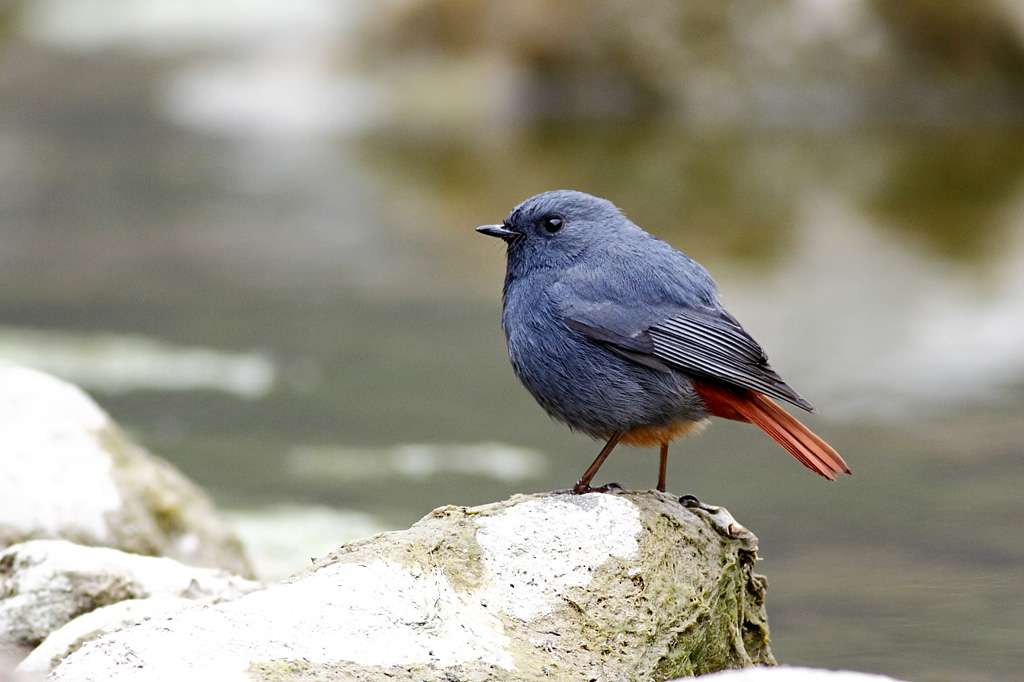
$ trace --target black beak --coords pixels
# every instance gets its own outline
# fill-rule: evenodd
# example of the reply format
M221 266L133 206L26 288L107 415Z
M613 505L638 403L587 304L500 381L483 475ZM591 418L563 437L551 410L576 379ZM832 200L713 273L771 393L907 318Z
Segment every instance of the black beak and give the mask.
M515 239L521 236L520 233L507 229L504 225L500 224L494 225L486 225L476 228L476 231L485 235L499 238L504 240L507 242Z

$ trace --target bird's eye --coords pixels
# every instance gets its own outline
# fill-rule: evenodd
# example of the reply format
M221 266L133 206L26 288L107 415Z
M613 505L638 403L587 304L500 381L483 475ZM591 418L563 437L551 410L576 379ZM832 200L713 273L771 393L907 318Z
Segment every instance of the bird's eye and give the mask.
M543 227L547 233L552 234L558 232L563 226L563 220L556 217L545 218L543 222Z

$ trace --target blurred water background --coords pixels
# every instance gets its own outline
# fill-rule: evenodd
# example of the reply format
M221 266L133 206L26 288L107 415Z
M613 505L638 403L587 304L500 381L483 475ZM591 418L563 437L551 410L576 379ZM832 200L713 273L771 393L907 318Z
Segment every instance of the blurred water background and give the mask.
M11 0L0 4L0 356L51 371L83 386L141 442L204 486L264 548L277 544L285 573L350 538L408 525L436 506L475 504L572 485L599 446L551 422L511 375L499 324L504 249L472 231L536 192L565 186L608 197L634 220L704 263L719 282L726 305L766 348L776 368L821 410L805 421L844 455L856 474L833 485L813 476L752 427L722 422L671 449L669 488L727 508L760 537L774 652L785 663L876 671L920 682L1024 680L1024 86L1024 1L945 2L873 0L493 2L326 0ZM657 452L622 449L601 470L605 478L642 490L655 482Z

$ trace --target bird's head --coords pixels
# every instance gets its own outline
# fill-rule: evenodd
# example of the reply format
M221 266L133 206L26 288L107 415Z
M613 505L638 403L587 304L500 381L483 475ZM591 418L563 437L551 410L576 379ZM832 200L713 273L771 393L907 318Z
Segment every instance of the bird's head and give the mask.
M516 206L501 224L477 227L478 232L504 240L508 244L509 269L535 269L571 265L593 245L619 238L624 232L640 230L626 219L615 205L608 201L585 193L569 190L557 190L536 195Z

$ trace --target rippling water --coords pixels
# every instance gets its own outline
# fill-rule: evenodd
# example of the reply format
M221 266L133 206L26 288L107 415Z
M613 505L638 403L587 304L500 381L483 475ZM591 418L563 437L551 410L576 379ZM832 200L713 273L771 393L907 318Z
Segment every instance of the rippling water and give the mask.
M831 486L811 476L754 429L725 422L672 447L669 488L727 507L760 537L776 656L786 663L866 669L917 680L1010 680L1024 674L1024 533L1022 408L1024 404L1024 135L1015 130L820 133L687 131L665 123L517 128L367 126L379 104L380 84L335 72L320 29L344 23L326 4L303 3L264 24L196 31L144 31L134 23L48 24L45 14L0 38L4 50L0 106L0 353L78 381L148 448L174 462L227 506L315 529L317 551L378 528L403 527L441 504L472 504L571 485L596 452L596 444L551 422L513 379L499 323L503 251L472 228L501 219L514 204L537 191L568 186L609 197L639 223L704 263L719 282L726 304L767 349L775 367L821 410L806 421L843 453L856 475ZM634 489L654 485L656 452L622 450L601 473ZM89 15L95 4L52 4Z

